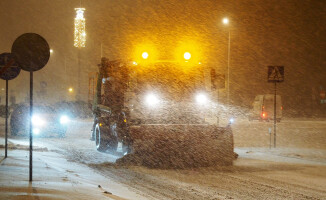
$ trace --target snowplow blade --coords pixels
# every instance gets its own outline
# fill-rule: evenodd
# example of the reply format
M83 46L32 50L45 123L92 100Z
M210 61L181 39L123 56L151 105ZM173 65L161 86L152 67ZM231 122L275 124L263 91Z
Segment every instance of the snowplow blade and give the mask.
M232 131L230 126L224 127L219 127L212 125L141 125L130 127L130 135L133 141L132 149L132 153L125 156L117 160L117 164L132 164L141 165L152 168L186 168L203 167L221 165L231 165L234 159L233 146L233 138Z

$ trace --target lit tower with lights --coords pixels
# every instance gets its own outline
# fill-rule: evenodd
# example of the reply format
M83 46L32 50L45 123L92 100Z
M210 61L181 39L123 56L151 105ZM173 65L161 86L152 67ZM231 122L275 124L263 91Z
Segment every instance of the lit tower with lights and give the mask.
M81 90L80 86L81 78L81 71L80 58L81 48L85 47L86 39L86 27L84 15L85 8L75 8L76 12L76 15L74 23L75 24L74 35L74 46L78 48L78 85L76 97L76 100L80 100L80 96Z
M76 17L74 22L75 26L74 33L74 46L80 48L85 47L86 40L86 36L85 21L84 14L85 8L75 8L76 12Z

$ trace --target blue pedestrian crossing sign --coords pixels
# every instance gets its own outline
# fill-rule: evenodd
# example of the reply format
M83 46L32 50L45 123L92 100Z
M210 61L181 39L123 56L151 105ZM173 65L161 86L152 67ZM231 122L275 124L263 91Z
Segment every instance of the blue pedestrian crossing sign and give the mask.
M284 80L284 66L268 66L268 82L283 82Z

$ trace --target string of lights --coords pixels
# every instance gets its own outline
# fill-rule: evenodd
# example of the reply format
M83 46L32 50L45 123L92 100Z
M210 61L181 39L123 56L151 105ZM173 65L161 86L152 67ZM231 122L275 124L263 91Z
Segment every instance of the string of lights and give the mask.
M85 8L75 8L76 12L76 17L74 23L75 21L74 39L74 46L79 48L80 47L85 47L86 39L86 30L84 14Z

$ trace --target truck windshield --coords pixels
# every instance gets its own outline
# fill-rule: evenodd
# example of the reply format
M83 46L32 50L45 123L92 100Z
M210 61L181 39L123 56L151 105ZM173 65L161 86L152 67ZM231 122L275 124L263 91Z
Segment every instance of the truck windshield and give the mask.
M199 91L203 91L205 88L204 74L202 69L197 67L185 69L185 68L174 64L168 63L169 64L163 63L165 64L157 64L149 66L140 67L135 70L135 77L133 77L134 91L139 93L150 92L156 92L162 94L166 97L181 100L190 96Z

